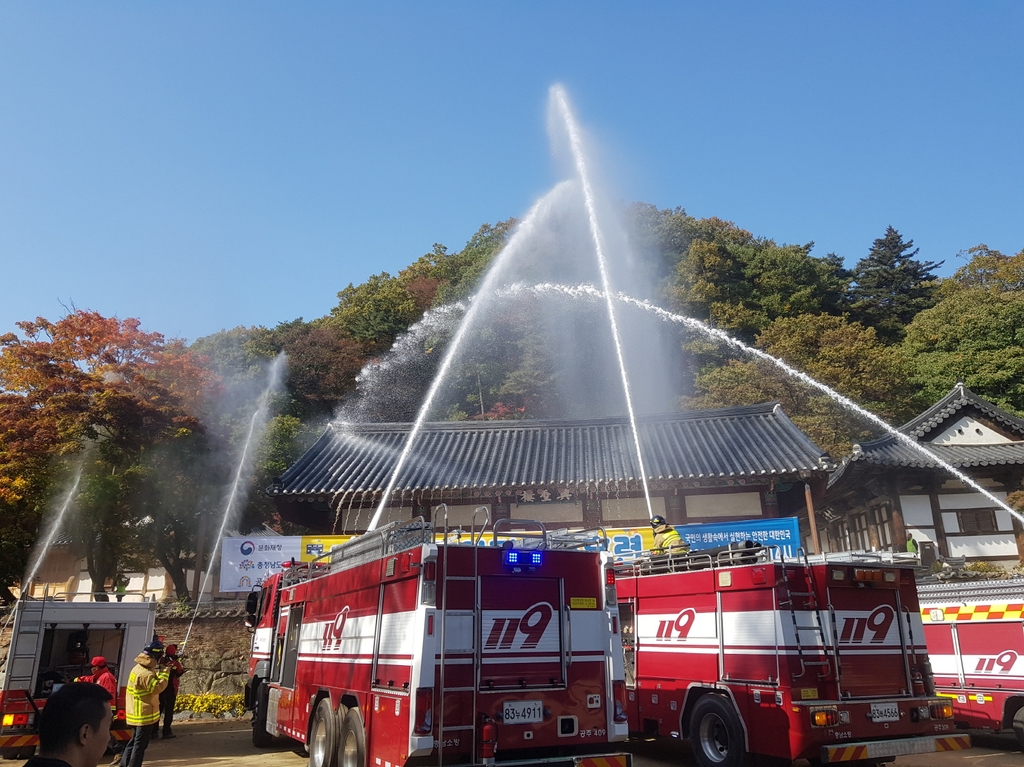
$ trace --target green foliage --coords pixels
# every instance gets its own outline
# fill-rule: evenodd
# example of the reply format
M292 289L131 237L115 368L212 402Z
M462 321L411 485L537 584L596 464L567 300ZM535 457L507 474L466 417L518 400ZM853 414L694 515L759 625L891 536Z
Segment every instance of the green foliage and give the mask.
M681 209L658 211L649 206L633 206L633 236L647 248L655 250L671 272L665 289L675 305L684 313L731 331L749 342L775 319L822 312L840 314L845 308L849 276L842 266L842 259L832 253L822 258L810 256L813 245L779 245L772 240L756 238L749 232L719 218L693 219Z
M352 284L338 293L339 304L331 310L332 323L346 335L353 340L385 347L391 344L400 333L408 328L420 315L421 311L414 298L399 280L390 276L386 271L369 278L367 282L357 286Z
M1013 256L1007 256L996 250L990 249L984 244L980 244L958 254L962 257L969 258L969 263L957 270L955 274L940 285L940 296L945 297L960 290L980 288L998 293L1009 292L1016 292L1024 290L1024 249Z
M898 352L879 343L873 330L839 317L822 314L777 319L758 337L756 345L891 422L906 420L921 404L909 383L906 362ZM848 412L829 398L764 362L731 360L725 364L704 369L697 377L697 394L685 401L690 408L721 407L779 401L785 411L818 445L837 457L848 451L852 443L872 436L874 427L851 418Z
M1024 291L998 292L978 287L951 291L933 308L920 313L909 326L902 347L914 370L913 378L927 400L934 402L947 392L961 378L969 388L992 402L1013 412L1024 413Z
M463 249L456 253L449 253L443 245L435 244L432 252L425 255L398 275L411 294L421 294L425 297L429 292L429 286L433 285L435 290L429 305L443 305L468 297L474 290L493 259L504 246L517 220L511 218L493 225L485 223L471 238Z
M853 319L875 329L880 339L887 343L898 342L903 336L905 328L919 312L934 306L938 284L933 271L944 262L917 261L915 257L920 249L913 249L913 240L905 241L897 230L889 225L884 236L875 240L868 256L857 263L853 271L852 301L851 314Z

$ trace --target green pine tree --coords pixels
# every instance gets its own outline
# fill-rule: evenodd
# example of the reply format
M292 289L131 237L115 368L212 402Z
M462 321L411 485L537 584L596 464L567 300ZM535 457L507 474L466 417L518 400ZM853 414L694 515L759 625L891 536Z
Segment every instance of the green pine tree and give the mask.
M944 263L915 260L920 249L913 248L913 240L905 241L897 230L889 225L884 236L875 240L868 256L857 263L853 271L853 285L851 289L851 314L853 319L869 327L874 327L879 338L887 343L894 343L903 338L906 327L919 312L935 305L938 282L933 271Z

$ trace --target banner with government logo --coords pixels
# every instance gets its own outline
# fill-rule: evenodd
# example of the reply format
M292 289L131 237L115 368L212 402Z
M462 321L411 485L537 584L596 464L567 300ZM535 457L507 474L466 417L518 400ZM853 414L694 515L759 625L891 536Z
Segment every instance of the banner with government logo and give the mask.
M300 536L248 537L226 538L222 540L221 560L220 591L247 591L260 586L266 577L283 569L283 563L301 559L302 549Z
M257 537L231 537L223 539L221 553L220 592L249 591L260 586L268 575L282 571L284 564L293 560L307 562L330 551L331 547L347 541L351 536L261 536Z

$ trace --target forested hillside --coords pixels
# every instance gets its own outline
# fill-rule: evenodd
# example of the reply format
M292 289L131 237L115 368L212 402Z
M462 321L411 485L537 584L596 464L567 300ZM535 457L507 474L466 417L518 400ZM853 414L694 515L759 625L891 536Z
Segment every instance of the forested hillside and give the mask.
M267 327L236 327L185 344L142 329L138 320L116 320L78 309L53 322L37 318L0 337L0 595L21 577L44 512L67 486L75 466L82 467L82 509L67 534L79 543L96 583L126 570L160 563L172 575L180 597L186 595L183 571L194 566L201 520L217 513L250 410L270 361L283 350L289 358L288 378L259 454L252 482L259 489L284 470L339 409L377 420L411 418L450 335L439 330L413 337L400 394L386 407L357 407L360 370L386 357L393 343L428 311L468 298L517 223L513 219L482 227L457 252L439 244L394 276L384 272L342 289L329 315ZM627 210L629 236L654 273L661 307L703 320L805 371L890 422L899 423L945 394L959 378L982 396L1013 412L1024 413L1024 249L1012 257L979 245L959 254L924 254L939 259L960 258L963 263L951 278L936 279L939 262L922 259L912 240L889 226L849 270L838 254L816 255L812 244L780 244L717 218L697 219L683 211L636 203ZM678 345L686 363L673 383L678 408L710 408L779 400L796 423L837 458L873 432L817 392L783 376L777 369L727 351L699 337L680 335ZM556 415L547 396L550 372L537 365L529 347L544 341L508 333L489 342L516 348L461 374L455 402L445 410L445 418L530 418ZM238 525L278 524L264 495L254 492Z

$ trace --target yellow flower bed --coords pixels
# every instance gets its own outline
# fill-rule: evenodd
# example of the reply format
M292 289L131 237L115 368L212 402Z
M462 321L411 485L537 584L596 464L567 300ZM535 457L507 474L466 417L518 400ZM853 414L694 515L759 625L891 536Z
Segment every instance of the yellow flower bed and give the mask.
M175 712L189 711L193 713L211 713L216 715L225 714L240 716L244 713L244 699L242 694L228 695L222 695L211 693L205 693L200 695L180 694L176 697Z

